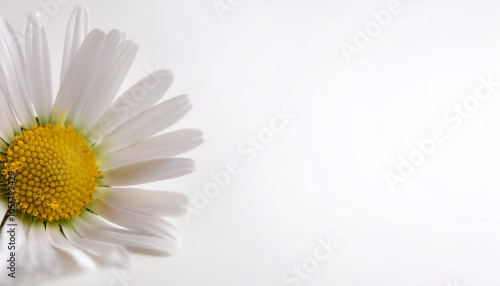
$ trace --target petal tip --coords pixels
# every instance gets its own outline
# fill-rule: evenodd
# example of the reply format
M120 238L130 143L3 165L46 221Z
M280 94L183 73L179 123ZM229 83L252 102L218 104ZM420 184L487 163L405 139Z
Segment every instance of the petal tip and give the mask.
M45 26L45 23L41 15L37 12L34 12L30 14L28 19L28 23L32 24L37 27L40 27Z
M88 14L88 7L84 4L78 4L74 9L73 11L80 14L85 13L83 14Z

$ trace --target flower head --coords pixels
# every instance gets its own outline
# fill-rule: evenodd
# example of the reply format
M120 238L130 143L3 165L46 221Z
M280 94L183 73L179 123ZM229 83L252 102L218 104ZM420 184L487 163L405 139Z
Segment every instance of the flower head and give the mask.
M137 45L116 30L106 33L97 29L89 32L89 16L86 6L78 6L72 13L67 30L59 89L54 99L53 93L49 52L46 29L41 17L35 13L28 18L24 53L17 38L6 19L0 18L0 166L2 170L0 177L0 256L3 261L11 260L1 279L11 276L8 282L14 284L34 273L68 273L82 267L103 266L125 267L128 262L128 251L159 255L170 255L179 250L180 235L175 227L165 217L183 214L181 206L187 200L184 195L168 191L158 191L135 188L128 186L174 178L194 171L194 161L176 157L202 144L201 131L186 129L158 134L178 121L190 110L189 98L183 95L158 103L173 81L171 73L164 69L147 75L122 94L116 97L137 53Z

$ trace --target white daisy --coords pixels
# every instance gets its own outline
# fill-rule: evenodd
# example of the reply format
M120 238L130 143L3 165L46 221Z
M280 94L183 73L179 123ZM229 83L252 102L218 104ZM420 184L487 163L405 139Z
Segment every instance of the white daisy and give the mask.
M48 44L45 26L41 17L35 13L28 20L24 54L12 29L5 19L0 18L0 156L2 162L0 212L2 219L0 241L1 272L0 283L18 283L30 273L68 273L82 266L106 266L125 267L128 262L128 251L159 255L170 255L179 250L179 231L164 217L180 215L186 199L184 195L167 191L157 191L125 187L182 176L195 170L193 160L175 157L202 144L202 134L199 130L185 129L156 135L181 119L191 108L188 96L179 96L157 104L174 79L169 71L159 70L142 79L113 101L136 55L137 46L116 29L107 34L97 29L89 32L88 9L80 5L72 13L67 30L59 90L54 102ZM6 276L13 270L7 268L13 255L15 278ZM14 244L11 234L15 229Z

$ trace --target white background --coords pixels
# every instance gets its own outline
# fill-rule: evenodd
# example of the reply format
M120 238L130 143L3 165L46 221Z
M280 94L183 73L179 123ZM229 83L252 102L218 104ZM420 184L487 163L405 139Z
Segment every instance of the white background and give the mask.
M175 128L192 127L204 130L206 143L186 156L198 161L198 171L184 178L153 184L154 188L177 190L193 196L213 181L209 173L224 170L228 162L237 161L242 171L198 214L179 222L184 238L184 251L173 257L162 258L133 255L134 269L119 282L110 271L99 271L61 281L56 285L115 285L234 286L299 285L282 280L286 272L312 258L321 238L330 237L339 247L305 279L300 279L300 285L329 285L355 286L374 285L481 286L500 285L500 100L498 91L483 101L457 126L443 119L443 115L473 96L482 76L500 80L500 1L432 1L400 0L402 11L391 16L391 20L348 60L340 48L343 43L354 46L357 29L364 30L375 19L371 13L386 9L390 1L220 0L233 8L220 15L211 0L169 1L93 1L51 0L25 1L3 0L0 4L0 15L8 19L21 36L24 29L24 17L36 10L47 15L53 65L60 67L66 23L75 4L84 2L90 10L93 28L122 30L139 45L139 52L124 89L152 69L167 68L174 72L175 82L166 97L189 93L194 105L193 111ZM445 138L393 192L383 176L388 171L397 174L401 158L407 158L418 148L415 142L430 138L436 129L443 130ZM273 110L284 108L296 117L251 159L237 149L251 137L264 131L275 116ZM59 69L55 68L53 82L57 84Z

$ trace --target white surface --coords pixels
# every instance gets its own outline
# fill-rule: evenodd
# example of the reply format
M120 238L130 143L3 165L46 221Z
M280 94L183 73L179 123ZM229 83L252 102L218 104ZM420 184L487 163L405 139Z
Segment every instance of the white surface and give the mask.
M374 18L370 12L385 9L390 1L308 1L220 0L235 6L220 19L211 0L169 1L65 1L49 20L52 62L59 67L66 23L75 3L84 3L89 7L93 28L122 30L139 45L139 53L126 83L130 85L151 69L168 68L174 73L175 81L167 96L189 93L195 108L176 128L192 127L204 130L206 143L186 156L198 160L198 171L190 176L152 185L193 194L213 181L209 173L224 170L229 161L237 161L242 173L232 177L229 185L189 222L179 221L184 235L184 251L175 257L165 258L134 256L135 269L120 281L110 272L90 273L63 281L56 285L118 285L235 286L298 285L282 280L284 273L312 257L319 245L317 240L328 236L340 246L299 285L336 285L350 286L379 285L480 286L500 285L500 100L498 91L485 101L456 129L442 118L443 114L473 94L479 82L478 76L492 74L494 79L500 79L500 1L401 1L402 10L348 63L340 48L341 43L353 44L357 28L363 29ZM415 140L429 139L436 128L444 130L446 138L413 174L392 192L384 178L385 171L396 172L400 156L407 158L416 147ZM238 153L238 146L267 127L274 116L273 110L285 108L296 117L248 162L249 155ZM56 0L24 1L0 1L0 14L8 19L19 33L24 30L23 18L33 11L41 11Z

